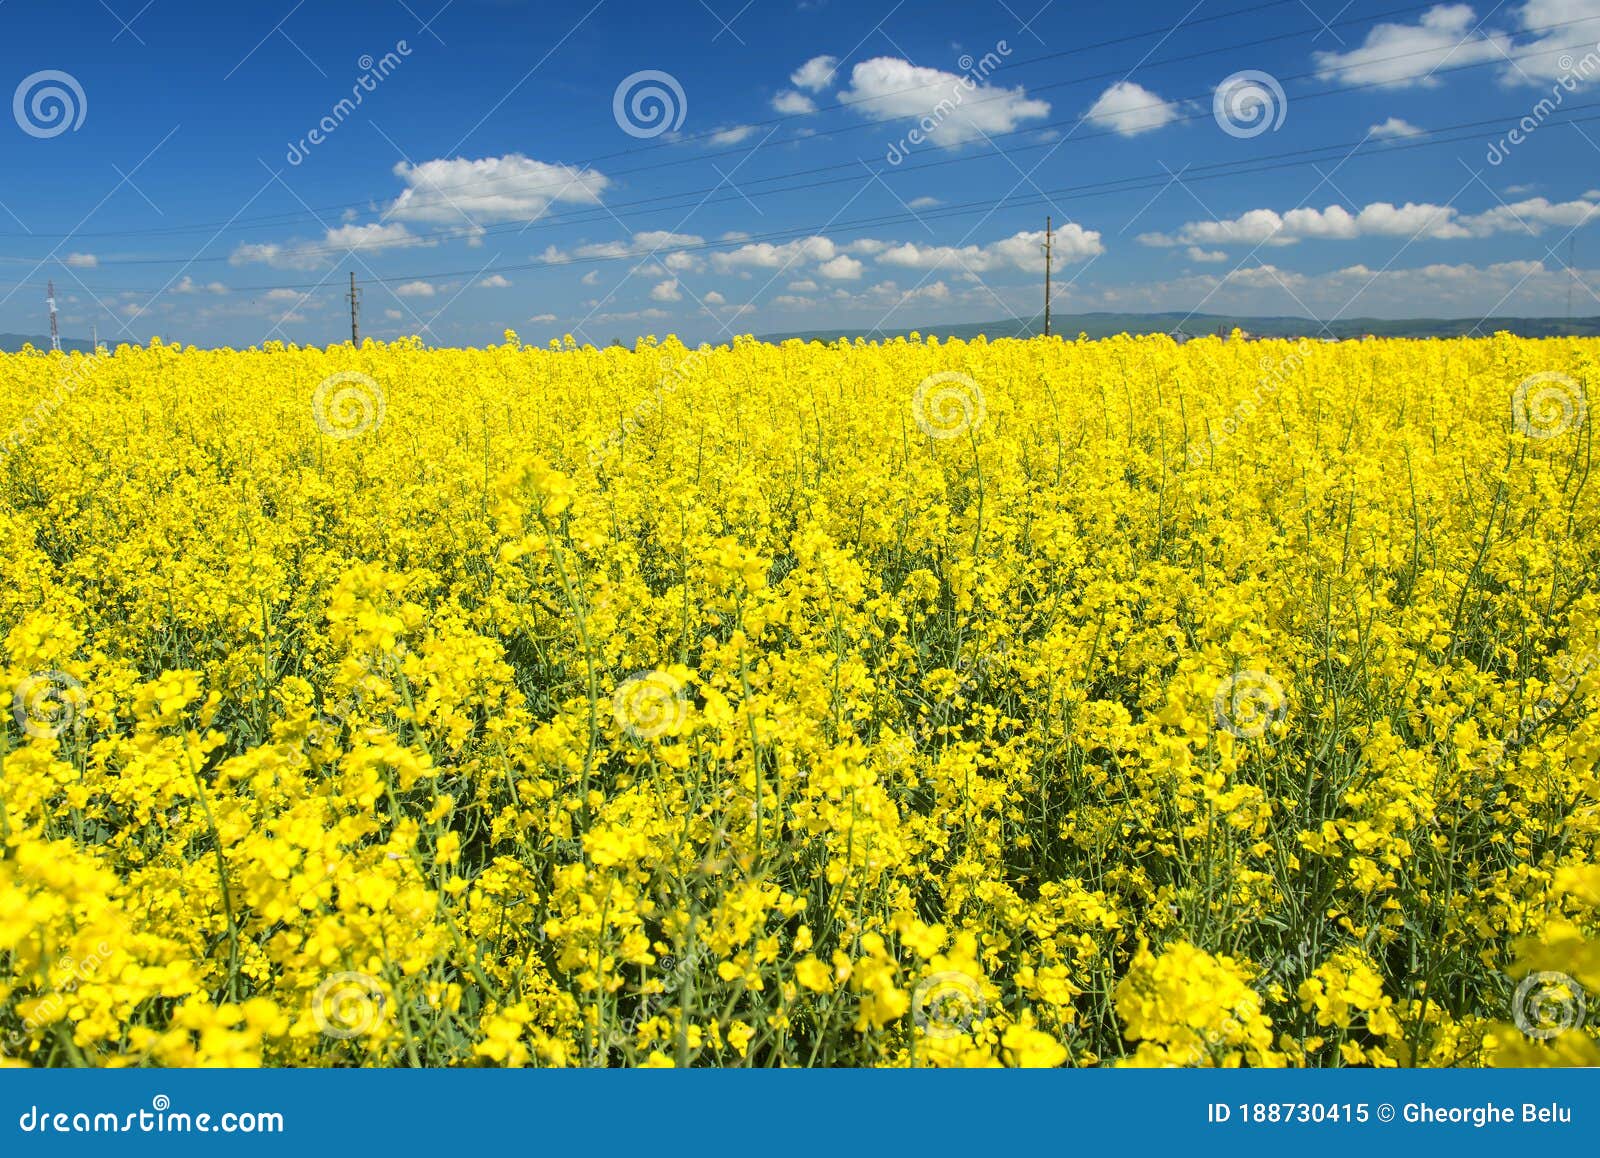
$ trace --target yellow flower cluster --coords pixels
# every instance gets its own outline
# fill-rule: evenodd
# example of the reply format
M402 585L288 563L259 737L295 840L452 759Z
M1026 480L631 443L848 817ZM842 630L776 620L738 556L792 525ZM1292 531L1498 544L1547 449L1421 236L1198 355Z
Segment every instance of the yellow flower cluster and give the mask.
M1600 342L1582 339L1319 343L1144 339L809 344L526 348L510 334L490 350L428 350L419 343L207 351L154 344L93 355L0 355L0 932L0 1057L27 1065L1465 1065L1600 1058L1578 999L1599 1004L1600 496L1590 409Z

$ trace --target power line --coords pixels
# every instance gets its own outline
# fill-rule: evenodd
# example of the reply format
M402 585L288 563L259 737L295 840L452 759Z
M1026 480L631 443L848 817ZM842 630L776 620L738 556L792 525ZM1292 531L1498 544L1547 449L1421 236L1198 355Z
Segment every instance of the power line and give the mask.
M157 236L169 236L208 231L238 232L259 225L286 224L371 204L372 198L362 199L256 217L172 227L155 227L147 230L83 231L70 234L0 232L0 236L39 239ZM422 189L425 195L410 199L414 207L451 207L450 192L481 192L519 181L517 177L493 177L467 182L408 187L404 192ZM1303 36L1313 29L1300 30L1226 45L1140 64L1142 70L1177 64ZM611 179L748 152L743 147L732 147L596 175ZM908 118L892 117L810 131L806 134L778 139L778 145L802 142L880 127L890 121ZM619 156L637 155L716 135L710 132L696 136L677 137L673 141L561 164L580 175L595 162ZM1583 43L1430 70L1426 75L1455 72L1467 68L1495 65L1588 47ZM1126 70L1114 69L1033 86L1032 93L1043 92L1128 75ZM1435 6L1422 4L1327 24L1326 28L1337 28L1404 15ZM750 123L742 127L753 128L803 119L816 113L856 107L864 101L843 102L817 108L813 114L790 114ZM519 194L562 193L574 187L574 179L541 185L518 185ZM1438 48L1427 48L1363 61L1364 67L1420 56L1437 55ZM1537 34L1577 24L1593 23L1600 19L1593 16L1526 28L1524 34ZM1085 119L1081 117L988 135L992 138L1038 132ZM1209 97L1209 91L1181 98L1174 102L1160 101L1119 110L1125 114L1165 107L1169 104ZM1089 50L1093 45L1015 62L1015 67ZM1012 98L1008 92L961 103L962 107L971 108ZM1412 77L1370 82L1332 91L1344 92L1384 86ZM1320 78L1326 71L1315 70L1276 78L1281 82ZM920 90L947 87L946 82L876 95L883 98ZM1274 3L1221 14L1214 18L1250 13ZM1135 39L1154 33L1141 33L1129 38Z
M1414 137L1398 142L1364 140L1338 142L1249 159L1190 167L1181 174L1185 183L1221 180L1313 165L1342 156L1345 161L1385 157L1393 153L1481 139L1477 132L1451 137L1441 135L1517 121L1518 114L1446 126L1418 134L1438 139L1418 140ZM924 212L892 213L826 225L829 232L846 233L913 221L940 220L1017 207L1122 194L1163 187L1175 180L1172 172L1083 184L995 200L986 199L946 206ZM398 274L371 279L378 284L563 268L570 265L590 265L655 257L655 251L637 250L554 263L539 261L469 269ZM782 241L815 235L823 226L809 225L728 240L673 247L673 252L711 252L767 241ZM277 290L327 292L326 279L319 282L232 287L237 293L262 293ZM1547 127L1600 121L1600 115L1546 120ZM149 293L149 288L119 290L103 287L102 292ZM1568 112L1600 107L1600 102L1570 107Z

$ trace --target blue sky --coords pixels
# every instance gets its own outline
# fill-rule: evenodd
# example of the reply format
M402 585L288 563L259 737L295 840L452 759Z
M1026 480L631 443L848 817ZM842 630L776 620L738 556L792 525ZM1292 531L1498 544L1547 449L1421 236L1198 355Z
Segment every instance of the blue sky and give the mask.
M319 345L349 337L348 275L361 282L363 334L454 344L491 343L509 326L532 343L569 333L597 344L647 333L726 342L733 334L828 328L887 329L1038 313L1045 215L1056 224L1055 309L1406 317L1600 313L1600 82L1600 0L1423 5L1375 0L1188 0L1137 4L1056 0L656 0L340 0L0 0L0 89L14 97L0 132L0 331L43 333L45 281L55 279L66 336L244 345L275 339Z

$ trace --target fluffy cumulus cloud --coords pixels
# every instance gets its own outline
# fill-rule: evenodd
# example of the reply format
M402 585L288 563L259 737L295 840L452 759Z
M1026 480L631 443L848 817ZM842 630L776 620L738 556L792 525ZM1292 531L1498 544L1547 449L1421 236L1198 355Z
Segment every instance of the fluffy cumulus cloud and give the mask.
M719 272L731 272L743 269L780 269L811 261L822 262L831 261L838 253L838 247L831 239L821 236L813 236L779 244L762 242L742 245L732 250L714 253L711 259L712 266Z
M676 302L682 300L682 295L677 278L672 278L661 282L652 287L649 295L652 300L660 302Z
M817 269L818 274L827 279L839 281L859 279L864 267L860 261L846 254L841 254L819 265Z
M281 243L245 243L238 246L230 256L230 263L236 265L259 263L275 268L303 270L321 267L349 253L376 253L395 248L430 247L437 243L432 239L415 236L403 223L348 224L328 229L320 241L293 240Z
M790 81L796 88L818 93L832 85L837 69L838 59L830 55L819 55L808 60L791 74Z
M1025 231L985 245L949 246L866 238L841 243L820 234L783 243L755 242L710 255L710 269L723 274L769 271L776 276L788 272L794 279L787 282L788 297L817 293L826 285L836 286L832 293L846 293L837 283L855 282L864 276L868 259L882 266L929 271L949 270L970 281L983 272L1014 270L1043 272L1043 231ZM1076 262L1104 252L1100 234L1071 223L1055 231L1054 246L1058 262Z
M1437 240L1480 238L1499 233L1522 232L1534 235L1551 226L1573 227L1587 222L1600 211L1600 202L1581 200L1557 203L1537 197L1467 215L1453 207L1411 202L1398 206L1385 202L1372 203L1353 213L1341 205L1299 208L1283 213L1268 209L1254 209L1233 219L1190 222L1172 234L1148 233L1140 236L1141 243L1154 246L1283 246L1303 240L1352 240L1364 237L1398 237Z
M474 227L499 222L539 218L553 203L598 204L611 181L599 172L558 163L541 162L516 153L497 157L440 159L415 164L400 162L393 171L407 185L390 207L387 215L397 220Z
M883 264L923 270L945 269L979 274L991 271L1013 269L1036 273L1044 270L1044 231L1023 231L1005 239L985 245L972 244L959 247L906 243L886 249L876 259ZM1058 262L1075 262L1098 256L1104 252L1100 232L1086 230L1073 222L1054 231L1053 252Z
M1370 126L1368 132L1369 136L1376 139L1386 139L1416 137L1423 134L1423 130L1399 117L1391 116L1384 121Z
M1490 264L1436 263L1406 268L1374 268L1360 264L1309 276L1266 264L1220 273L1199 273L1167 281L1146 281L1106 288L1078 286L1074 304L1080 308L1127 311L1188 310L1203 302L1207 313L1290 314L1318 317L1415 317L1419 300L1426 302L1429 316L1478 319L1490 311L1503 316L1532 316L1564 313L1571 277L1560 266L1531 259ZM1600 284L1600 271L1576 271L1586 284ZM1483 332L1495 329L1492 319L1484 322Z
M1218 250L1207 250L1191 245L1186 251L1186 255L1190 261L1198 263L1220 263L1228 260L1226 252Z
M675 232L666 230L648 230L635 233L632 238L635 246L651 251L663 250L702 245L705 240L702 236Z
M509 288L513 283L501 274L492 274L480 280L477 284L482 288Z
M901 58L879 57L857 63L852 69L849 86L838 94L840 100L864 118L881 121L912 120L929 141L943 147L953 147L997 133L1010 132L1029 122L1047 117L1051 109L1048 102L1028 97L1022 87L1008 88L980 83L970 78L932 68L916 66Z
M772 106L776 112L786 115L803 115L813 113L816 108L815 102L806 94L792 90L783 90L776 94L772 101Z
M99 263L97 256L91 253L69 253L65 259L65 263L70 267L92 269L97 267Z
M663 230L646 230L634 234L627 239L577 245L570 253L550 244L537 258L546 264L564 264L576 259L642 259L660 255L664 267L675 272L698 268L703 264L695 255L673 251L702 245L706 242L702 236ZM593 285L599 276L592 271L583 278L583 285ZM661 273L660 266L643 272Z
M1480 61L1502 59L1513 50L1510 35L1481 28L1472 7L1465 4L1442 4L1425 11L1416 23L1381 23L1371 30L1362 44L1346 51L1324 51L1313 54L1320 77L1354 85L1376 85L1380 87L1435 87L1441 83L1440 72ZM1546 0L1557 6L1562 0Z
M180 294L206 294L221 296L229 293L228 287L222 283L217 281L203 284L195 282L192 278L186 275L175 285L168 292Z
M1539 83L1561 80L1573 87L1600 85L1600 54L1591 50L1600 40L1600 0L1529 0L1514 12L1520 28L1529 35L1527 40L1519 40L1516 52L1519 59L1502 71L1502 79L1510 83L1527 82ZM1573 45L1585 46L1574 51Z
M436 287L427 281L415 280L398 285L394 290L396 296L407 298L430 298L435 296L437 292Z
M1100 95L1085 115L1090 122L1124 136L1131 137L1158 129L1178 118L1180 112L1176 103L1164 100L1153 92L1131 81L1118 81Z

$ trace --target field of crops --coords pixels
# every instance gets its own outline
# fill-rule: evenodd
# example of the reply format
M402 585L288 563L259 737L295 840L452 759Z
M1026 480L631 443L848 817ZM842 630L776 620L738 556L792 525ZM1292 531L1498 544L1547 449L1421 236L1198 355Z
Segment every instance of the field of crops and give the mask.
M1443 1065L1600 1063L1586 1000L1600 992L1600 479L1591 475L1600 340L1309 343L1147 339L814 345L531 349L510 336L490 350L428 350L417 344L0 356L0 642L5 711L0 750L0 1056L25 1065Z

